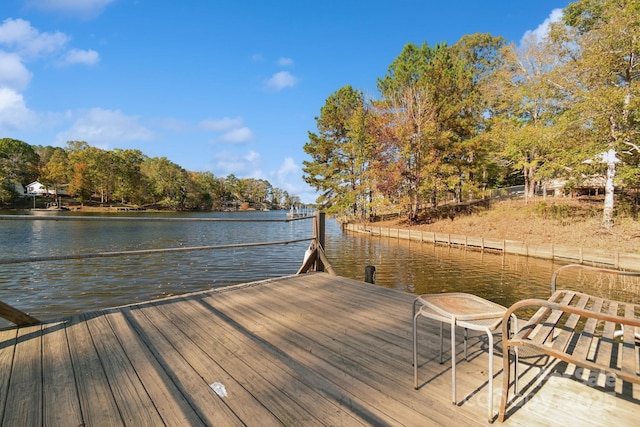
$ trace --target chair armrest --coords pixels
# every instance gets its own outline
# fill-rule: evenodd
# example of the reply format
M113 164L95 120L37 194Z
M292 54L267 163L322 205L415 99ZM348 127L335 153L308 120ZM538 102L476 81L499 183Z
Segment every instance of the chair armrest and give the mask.
M640 318L635 317L631 318L576 307L566 304L540 299L526 299L517 302L508 308L503 317L503 339L508 339L508 335L509 327L508 322L511 315L519 309L526 307L539 307L539 310L526 322L525 326L533 325L537 323L546 310L557 310L582 317L595 319L633 327L640 327ZM624 304L634 306L633 304L623 303Z

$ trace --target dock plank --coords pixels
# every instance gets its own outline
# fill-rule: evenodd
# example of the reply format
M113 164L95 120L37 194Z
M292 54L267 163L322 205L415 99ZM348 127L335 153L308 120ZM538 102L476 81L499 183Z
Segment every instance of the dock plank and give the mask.
M83 418L84 425L91 425L119 426L124 425L113 396L105 373L94 345L86 323L84 321L84 316L78 315L71 317L66 327L71 356Z
M41 340L41 325L19 328L15 347L14 362L7 394L6 407L12 409L3 416L3 425L11 426L18 425L40 425L42 416L42 378L41 353L42 349Z
M18 329L10 329L8 330L0 330L0 426L4 418L8 388L11 375Z
M243 384L266 406L273 408L274 413L286 424L290 424L297 414L313 423L323 422L329 424L353 424L355 420L333 403L326 400L316 387L311 387L300 380L299 366L269 342L262 340L214 307L203 303L193 306L199 309L203 326L201 338L206 342L215 342L224 347L228 361L225 366L229 371L242 380ZM213 314L219 321L214 328L206 324L205 319ZM241 360L243 364L230 363L235 359ZM223 328L224 339L221 339L220 328Z
M218 356L223 350L210 341L202 341L202 336L198 333L199 325L194 322L185 320L193 310L194 303L183 304L178 301L172 304L170 309L161 305L154 305L142 309L147 317L161 330L166 330L170 327L175 327L177 333L165 335L168 341L176 348L180 348L184 359L199 376L210 386L217 383L223 386L227 395L220 398L238 418L248 425L259 423L264 426L283 425L263 406L232 376L227 371L227 367L222 368ZM199 338L197 342L190 337L193 336Z
M65 327L67 322L55 322L42 326L42 339L43 353L42 357L44 397L43 408L43 423L48 426L57 426L82 425L82 416L79 399L77 394L72 362Z
M358 407L361 415L370 420L375 420L374 424L396 424L398 415L409 408L397 404L392 399L360 380L350 373L337 369L323 358L314 353L315 348L296 345L296 343L307 343L304 335L286 332L282 333L277 322L265 316L238 316L237 310L244 310L246 308L226 306L216 297L216 308L221 309L231 317L237 319L241 326L282 351L295 362L295 365L300 367L301 379L306 381L311 377L319 377L324 378L334 383L342 383L345 388L341 392L351 407ZM385 412L379 409L385 407Z
M121 311L113 310L108 317L108 321L120 340L127 356L153 402L164 422L167 426L180 425L201 426L205 425L166 373L163 368L130 325Z
M107 380L120 414L125 424L130 425L158 425L162 424L161 418L143 386L112 329L106 317L108 313L104 315L95 315L86 316L85 320L104 370L108 373Z
M398 412L406 417L425 420L438 423L447 422L447 410L435 412L428 409L431 405L424 397L418 402L410 391L412 375L410 353L410 345L408 341L399 346L394 343L389 347L395 347L401 356L382 361L377 350L386 345L374 339L354 346L350 343L361 341L365 332L374 337L378 331L390 327L377 310L377 319L385 324L383 328L371 321L365 323L358 313L334 308L334 316L327 316L320 303L324 297L318 294L319 290L295 294L306 296L308 301L296 300L292 293L279 286L280 290L260 288L255 290L255 297L242 307L233 306L231 301L223 295L216 295L205 299L206 303L215 304L232 318L240 317L240 312L250 310L246 319L260 319L253 328L255 333L295 356L296 360L326 378L348 382L348 388L353 392L353 399L365 407L369 404L368 410L375 415L383 406L389 413L377 414L393 424L398 422ZM268 305L259 303L265 299L265 292L283 293L282 298L275 297ZM376 310L364 303L359 310L373 314ZM410 299L406 306L406 317L410 318ZM389 370L389 363L397 364L396 370ZM453 408L447 399L445 408ZM248 328L252 327L250 320L244 325ZM319 306L319 312L309 312ZM325 289L326 297L332 290ZM323 329L334 334L324 334ZM343 339L343 334L353 335ZM432 402L439 405L446 401ZM460 418L459 424L465 424Z
M174 336L178 339L182 339L181 334L169 325L163 329L163 324L156 325L145 313L145 308L129 308L123 310L129 321L143 338L145 343L162 365L164 369L178 389L205 424L214 425L224 419L227 426L240 426L244 424L211 389L208 384L193 368L185 359L180 348L173 346L171 340Z

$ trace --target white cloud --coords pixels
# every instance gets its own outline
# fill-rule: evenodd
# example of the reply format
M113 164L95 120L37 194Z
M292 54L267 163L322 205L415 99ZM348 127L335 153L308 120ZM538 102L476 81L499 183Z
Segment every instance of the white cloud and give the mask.
M71 65L78 64L93 65L99 61L99 55L95 50L67 49L70 38L63 33L59 32L52 33L42 32L31 26L30 22L20 19L6 19L0 26L0 47L4 47L4 50L18 56L21 62L45 58L54 57L59 65Z
M286 157L276 171L270 173L269 176L270 181L274 186L282 189L290 193L290 194L299 196L304 203L313 203L317 197L317 195L312 188L308 186L305 182L301 180L301 168L292 158Z
M261 168L262 159L261 155L253 150L243 154L226 151L218 152L214 157L214 174L218 176L226 176L230 174L234 174L238 177L253 177L258 178L262 176Z
M19 93L7 87L0 87L0 133L5 133L11 130L20 130L29 128L36 119L36 115L28 109L22 95Z
M235 144L243 143L251 141L253 138L253 134L251 130L247 127L241 127L243 128L234 129L228 132L221 136L220 141Z
M290 73L286 71L277 72L266 81L266 87L273 90L279 91L285 88L289 87L293 87L297 83L297 79Z
M33 27L29 22L22 19L12 19L10 18L3 21L2 25L0 25L0 44L27 58L35 58L58 52L68 43L69 37L60 32L50 33L42 33Z
M32 77L32 73L25 67L20 56L14 53L7 53L0 50L0 87L7 87L19 91L26 89Z
M102 13L107 6L116 0L27 0L26 5L31 8L40 10L46 12L60 13L66 15L76 16L83 19L88 19L93 18Z
M90 50L66 49L70 38L61 32L49 33L41 32L35 28L27 21L20 19L5 19L0 25L0 134L13 130L29 130L56 125L65 120L62 113L48 112L36 112L29 109L21 92L27 89L33 77L32 73L25 64L30 61L43 60L50 60L59 64L95 64L98 60L97 52ZM83 121L79 121L75 126L81 126Z
M233 118L225 117L221 119L207 119L203 120L199 123L199 127L204 130L208 131L221 132L228 131L242 126L244 120L240 117Z
M277 60L278 65L285 67L290 66L292 66L294 62L291 58L284 57L282 57Z
M243 119L240 117L233 118L225 117L221 119L206 119L201 121L198 125L200 129L211 132L222 133L218 138L214 139L214 143L222 143L239 144L248 142L254 139L254 135L250 128L243 126Z
M92 65L96 64L99 60L99 54L93 50L89 50L71 49L65 54L60 62L60 65L70 65L79 64Z
M137 117L133 116L127 116L119 110L109 110L98 108L95 108L82 112L77 118L71 128L57 135L57 139L60 144L70 140L80 140L85 141L91 145L99 145L107 148L121 143L125 141L138 140L149 140L153 138L152 132L140 124Z
M276 173L277 181L280 182L286 182L291 180L289 179L292 175L296 175L297 179L300 172L300 168L291 157L287 157L280 166Z
M522 38L521 43L528 39L533 38L537 42L541 41L548 36L549 28L552 23L558 22L562 19L563 15L562 9L554 9L546 19L534 30L527 30L524 34Z

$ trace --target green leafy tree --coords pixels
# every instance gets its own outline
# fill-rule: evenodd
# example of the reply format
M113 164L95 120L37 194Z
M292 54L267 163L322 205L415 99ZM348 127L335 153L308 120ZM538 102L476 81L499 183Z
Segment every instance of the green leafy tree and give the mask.
M453 54L460 58L465 65L465 69L471 73L472 79L466 98L467 105L464 114L468 122L467 135L458 146L461 173L465 176L466 180L463 184L464 190L472 193L477 192L483 195L488 187L499 185L501 176L508 173L500 165L504 163L498 154L498 146L495 140L490 136L491 120L495 113L489 101L495 91L495 81L497 73L501 70L504 65L503 49L505 45L504 37L497 37L487 33L477 33L464 36L451 47Z
M108 203L111 199L112 194L116 187L116 181L118 173L118 159L113 151L99 149L94 147L90 148L91 161L90 166L92 168L95 178L96 191L100 196L100 203Z
M228 201L234 200L235 201L241 200L239 185L240 185L240 180L233 174L229 174L225 179L224 177L225 199Z
M526 199L534 197L537 184L542 179L541 170L546 167L549 172L555 170L549 162L556 161L554 145L563 141L558 137L556 124L567 104L566 95L552 83L556 74L557 57L553 50L549 48L549 38L538 39L535 35L531 35L518 46L510 44L502 48L503 67L497 72L494 81L494 90L488 93L494 114L493 121L492 136L501 143L500 152L513 169L521 173L525 186L525 195Z
M224 188L221 180L215 177L213 173L209 172L192 172L190 175L190 180L194 182L197 193L192 194L195 199L193 204L196 209L203 210L221 209L223 207L224 197Z
M116 172L116 161L113 152L90 146L85 142L81 141L68 141L69 159L73 176L70 185L70 191L81 195L83 200L90 200L93 194L98 194L101 203L107 203L115 186Z
M120 199L120 203L144 204L145 191L148 184L141 171L141 167L146 157L140 150L132 149L114 149L112 160L114 163L113 169L115 170L114 196Z
M42 182L56 190L60 190L65 185L69 184L69 159L67 153L63 148L57 147L51 147L52 150L47 151L48 156L46 162L41 161L41 172L40 177Z
M347 85L329 96L316 119L318 133L308 132L309 139L303 147L305 152L311 156L312 160L303 162L304 180L321 193L317 201L329 212L349 211L353 215L364 212L358 201L366 187L363 182L368 162L367 157L367 139L362 127L362 122L365 112L364 97L362 93Z
M189 185L189 179L187 171L182 168L178 165L170 161L165 157L155 158L145 158L141 166L141 171L149 183L148 188L148 194L153 200L153 204L158 204L164 207L177 210L183 210L187 208L186 203Z
M283 195L284 191L282 189L275 187L273 187L270 195L271 197L270 202L274 207L279 208L285 205L283 202Z
M73 163L72 177L69 183L69 193L75 195L78 201L83 205L86 201L90 201L93 193L93 184L88 164L82 161L78 161Z
M25 185L37 179L38 174L39 157L31 145L19 140L10 138L2 138L0 141L0 202L9 202L16 198L15 184L18 183Z
M563 47L567 58L562 64L562 80L558 80L572 99L572 115L581 127L584 143L577 155L589 154L586 158L605 165L606 182L603 215L603 226L608 229L613 226L615 181L618 167L628 179L637 179L640 155L639 141L640 129L640 0L578 0L568 5L564 12L563 22L567 26L557 25L553 33L555 43ZM586 159L575 157L577 161Z
M90 201L95 189L95 175L91 168L92 161L90 147L86 141L67 141L67 150L69 161L70 174L69 189L70 194L74 194L81 203Z

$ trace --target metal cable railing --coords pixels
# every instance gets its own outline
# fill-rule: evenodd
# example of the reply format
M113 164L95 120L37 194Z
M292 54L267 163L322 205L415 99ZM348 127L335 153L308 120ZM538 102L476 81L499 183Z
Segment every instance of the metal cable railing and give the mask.
M0 220L31 220L70 221L130 221L153 222L288 222L307 219L314 218L314 215L304 216L282 219L272 218L274 219L242 218L204 218L150 217L132 217L128 216L124 217L116 216L111 217L105 216L74 216L24 215L0 215Z
M24 258L18 258L0 259L0 265L40 262L79 259L100 258L126 256L135 256L151 254L175 252L196 251L222 249L245 247L251 247L273 245L285 245L287 244L313 240L313 238L303 238L294 240L267 242L232 244L208 246L186 247L122 251L88 253L69 255L39 256L35 256Z

